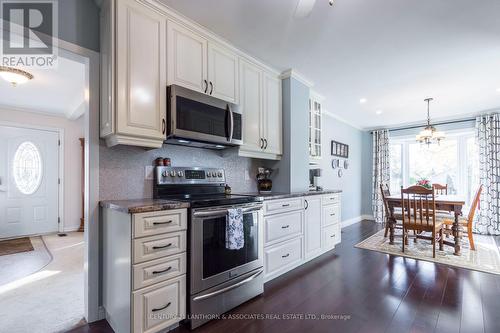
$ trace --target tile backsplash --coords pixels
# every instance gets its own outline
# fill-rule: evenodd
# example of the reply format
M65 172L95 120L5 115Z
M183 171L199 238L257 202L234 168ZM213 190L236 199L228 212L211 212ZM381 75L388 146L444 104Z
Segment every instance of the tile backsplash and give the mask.
M151 165L157 157L171 157L172 166L189 166L220 167L226 170L226 181L232 188L233 193L255 192L257 188L255 177L258 168L262 161L238 156L235 149L227 150L222 152L203 149L171 145L164 145L161 149L147 150L142 148L129 146L116 146L108 149L102 140L99 153L100 175L100 200L114 200L148 198L152 197L153 180L145 180L145 167Z

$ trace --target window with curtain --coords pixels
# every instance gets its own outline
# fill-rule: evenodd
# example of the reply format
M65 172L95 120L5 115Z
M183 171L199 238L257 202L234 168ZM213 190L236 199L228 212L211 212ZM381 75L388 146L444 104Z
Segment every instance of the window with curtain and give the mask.
M449 133L444 141L440 144L422 145L416 142L414 136L408 137L391 137L390 150L390 159L391 174L390 185L392 193L399 193L401 186L406 187L413 185L420 179L428 179L433 183L448 184L448 193L463 196L469 205L479 185L479 167L478 150L473 130L460 132Z

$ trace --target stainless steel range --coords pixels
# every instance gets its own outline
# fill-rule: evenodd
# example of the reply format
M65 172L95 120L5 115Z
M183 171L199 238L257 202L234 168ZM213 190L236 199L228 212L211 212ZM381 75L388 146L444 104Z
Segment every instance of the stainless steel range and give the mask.
M188 226L189 243L188 252L189 259L188 284L188 321L191 329L198 327L212 318L229 310L258 295L263 293L263 223L262 204L257 197L224 193L225 181L224 169L171 167L157 167L155 171L154 198L178 200L190 202L190 218ZM226 248L226 225L229 208L241 208L243 213L243 226L244 244L242 248L237 250Z

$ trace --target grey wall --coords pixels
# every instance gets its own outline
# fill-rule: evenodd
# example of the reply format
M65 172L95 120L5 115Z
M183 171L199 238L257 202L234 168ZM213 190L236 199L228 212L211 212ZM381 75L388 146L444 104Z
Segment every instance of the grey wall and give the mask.
M276 170L273 176L273 191L282 192L307 191L309 186L308 175L308 112L309 88L304 84L293 78L282 79L282 106L283 140L283 154L281 160L277 162L266 162L266 165Z
M58 0L58 22L59 38L72 43L95 51L99 51L99 9L94 0Z
M366 141L367 133L353 127L334 118L327 114L323 114L322 121L322 159L318 161L323 173L318 183L325 189L340 189L343 191L342 196L342 221L357 218L366 213L364 208L365 202L365 198L364 193L367 187L367 165ZM342 178L338 176L338 169L332 169L332 160L338 158L331 155L331 140L338 141L349 145L349 165L347 170L343 170Z
M145 150L141 148L128 146L119 146L108 148L101 141L100 154L100 200L113 200L147 198L152 196L153 180L145 180L145 166L152 165L154 160L158 157L170 157L174 166L193 166L220 167L226 170L227 183L232 187L233 193L253 192L257 190L255 178L257 167L262 165L262 161L248 158L238 157L235 151L224 152L225 156L221 156L221 152L179 146L167 145L160 149L152 150Z

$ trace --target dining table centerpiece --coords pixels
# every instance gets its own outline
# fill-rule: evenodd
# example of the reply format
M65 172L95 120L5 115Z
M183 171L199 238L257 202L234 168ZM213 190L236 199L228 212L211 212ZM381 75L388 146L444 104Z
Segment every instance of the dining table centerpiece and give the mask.
M422 179L418 181L417 181L416 185L421 186L427 189L432 189L432 185L430 181L431 180L426 179Z

